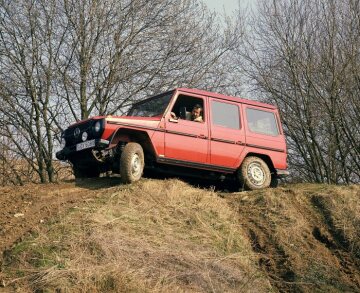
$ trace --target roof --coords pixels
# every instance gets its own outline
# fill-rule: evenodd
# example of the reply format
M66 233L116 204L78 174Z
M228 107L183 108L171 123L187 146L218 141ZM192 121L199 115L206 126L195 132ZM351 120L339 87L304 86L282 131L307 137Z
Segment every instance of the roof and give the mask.
M243 103L245 104L257 106L266 108L271 109L277 109L277 107L273 105L260 102L252 100L235 97L208 91L198 89L182 88L176 88L175 90L183 92L192 94L196 94L226 100L230 101Z

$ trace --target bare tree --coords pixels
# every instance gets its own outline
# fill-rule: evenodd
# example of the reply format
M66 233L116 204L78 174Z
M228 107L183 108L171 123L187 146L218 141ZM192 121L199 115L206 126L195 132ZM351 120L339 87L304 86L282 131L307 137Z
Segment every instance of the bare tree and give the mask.
M209 14L203 5L197 1L187 0L176 1L172 0L165 1L161 0L149 1L141 0L129 1L77 1L65 0L63 8L63 14L60 18L65 41L62 48L62 54L57 63L62 80L58 90L71 111L73 118L77 120L86 118L91 114L120 113L135 100L147 95L156 93L179 85L215 88L219 85L219 71L214 73L216 66L220 64L219 59L236 46L241 32L238 26L234 26L231 32L221 36L219 25L214 14ZM206 83L211 78L212 84Z
M1 42L0 51L0 60L1 74L0 78L2 107L1 111L3 118L2 122L1 135L5 137L9 147L30 166L36 171L41 182L54 181L54 170L52 158L53 148L53 123L50 111L55 107L52 100L52 93L54 68L53 63L58 45L52 37L55 29L53 20L56 13L56 1L0 1L0 38Z
M253 29L245 50L239 50L240 62L246 62L245 68L256 90L265 100L269 100L277 104L281 110L289 142L290 163L295 174L304 180L317 182L338 183L359 182L359 146L356 142L360 141L359 127L360 123L358 112L359 102L358 64L359 60L359 1L315 0L293 1L282 0L278 1L259 1L258 18L252 21Z
M0 94L2 123L0 144L5 151L1 162L6 162L6 157L20 159L36 174L41 182L54 181L56 172L53 161L54 141L58 141L62 130L68 124L93 115L122 114L133 102L146 96L178 86L200 87L205 89L229 91L233 88L233 76L227 65L233 66L229 55L242 37L241 22L234 22L222 27L215 14L210 14L201 1L191 0L108 0L102 1L46 0L0 0Z

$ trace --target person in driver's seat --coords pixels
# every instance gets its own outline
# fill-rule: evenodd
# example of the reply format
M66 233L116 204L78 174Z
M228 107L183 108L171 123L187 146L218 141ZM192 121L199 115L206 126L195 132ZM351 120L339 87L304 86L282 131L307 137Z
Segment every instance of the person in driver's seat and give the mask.
M198 122L204 122L202 115L203 109L199 104L196 104L193 108L191 112L186 112L186 120L188 120ZM171 112L171 118L176 120L179 119L174 112Z
M203 109L199 104L196 104L193 108L191 114L191 121L200 122L204 122L203 119L202 115Z

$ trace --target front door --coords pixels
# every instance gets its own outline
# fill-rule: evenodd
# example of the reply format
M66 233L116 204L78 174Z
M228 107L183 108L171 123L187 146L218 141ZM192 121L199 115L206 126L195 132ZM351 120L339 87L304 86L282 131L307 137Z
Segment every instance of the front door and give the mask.
M171 159L179 161L178 163L188 165L192 163L208 163L209 147L208 119L205 115L206 100L201 97L182 94L179 94L170 112L165 116L165 159Z

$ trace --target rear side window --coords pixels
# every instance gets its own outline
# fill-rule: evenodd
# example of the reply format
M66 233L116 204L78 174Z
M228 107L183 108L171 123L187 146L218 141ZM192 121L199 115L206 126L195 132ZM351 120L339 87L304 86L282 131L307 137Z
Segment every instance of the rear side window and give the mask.
M239 109L237 105L226 103L216 101L212 101L211 104L212 123L215 125L234 129L240 129L240 124Z
M279 132L274 113L255 109L249 108L247 108L246 111L247 121L249 129L253 132L262 134L275 136L279 134Z

